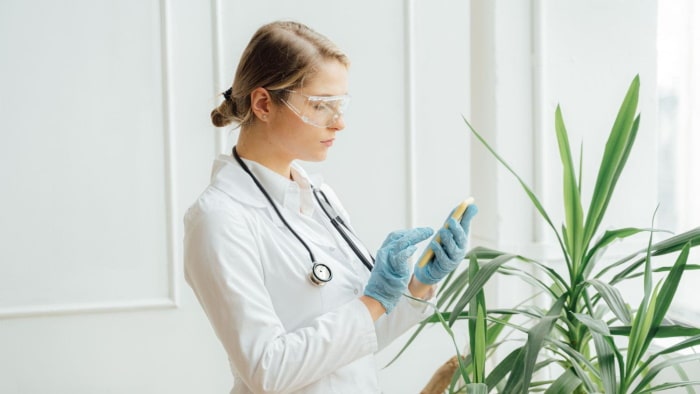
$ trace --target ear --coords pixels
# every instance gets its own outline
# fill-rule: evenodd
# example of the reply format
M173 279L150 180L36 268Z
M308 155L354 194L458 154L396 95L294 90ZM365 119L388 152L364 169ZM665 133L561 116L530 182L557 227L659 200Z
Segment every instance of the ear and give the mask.
M270 94L266 89L262 87L258 87L251 92L251 109L257 118L263 122L267 122L269 116L272 110L272 100Z

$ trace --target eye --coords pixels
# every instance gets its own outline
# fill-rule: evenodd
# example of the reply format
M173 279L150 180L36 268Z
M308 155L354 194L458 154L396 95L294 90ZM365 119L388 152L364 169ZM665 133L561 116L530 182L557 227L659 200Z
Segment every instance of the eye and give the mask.
M326 104L322 102L313 102L312 104L312 108L317 111L331 111L331 108Z

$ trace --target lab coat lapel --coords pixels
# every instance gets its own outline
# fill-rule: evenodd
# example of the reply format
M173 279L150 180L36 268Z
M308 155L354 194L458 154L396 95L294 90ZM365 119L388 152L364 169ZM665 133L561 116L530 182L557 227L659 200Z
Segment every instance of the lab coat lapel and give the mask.
M284 227L284 223L280 219L275 212L273 208L248 174L243 170L233 157L226 155L220 155L214 162L212 169L211 180L211 186L225 193L234 200L239 202L252 208L264 209L273 223L280 227Z

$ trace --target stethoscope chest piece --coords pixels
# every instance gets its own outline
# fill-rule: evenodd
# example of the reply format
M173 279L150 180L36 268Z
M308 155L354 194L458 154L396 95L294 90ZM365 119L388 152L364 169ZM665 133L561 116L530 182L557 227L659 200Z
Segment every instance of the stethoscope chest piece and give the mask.
M311 273L310 273L309 277L311 281L314 285L319 286L319 287L324 285L332 279L332 273L329 267L322 263L318 263L314 262Z
M234 145L232 152L235 159L241 167L250 177L271 205L279 218L289 230L298 240L308 252L311 261L313 265L309 278L313 285L320 287L324 285L332 279L332 273L330 267L325 264L316 262L313 253L307 244L289 224L285 219L268 193L259 181L239 156ZM333 208L325 195L322 191L315 189L312 184L312 191L318 202L325 213L338 231L366 267L371 271L373 266L366 257L365 258L352 241L342 229L338 222L345 226L340 217ZM321 194L323 198L319 198L317 193ZM368 253L370 260L375 261Z

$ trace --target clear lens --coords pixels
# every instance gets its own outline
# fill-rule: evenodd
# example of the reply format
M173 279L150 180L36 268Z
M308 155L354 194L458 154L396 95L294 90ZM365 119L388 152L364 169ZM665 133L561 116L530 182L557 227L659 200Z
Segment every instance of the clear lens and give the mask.
M290 96L290 100L282 100L286 105L306 123L318 127L329 127L337 122L338 119L343 115L349 104L350 99L350 95L334 96L310 96L294 91L288 91L298 97L294 99Z

